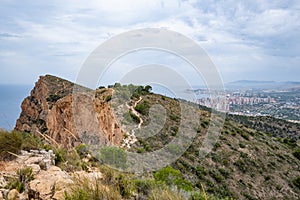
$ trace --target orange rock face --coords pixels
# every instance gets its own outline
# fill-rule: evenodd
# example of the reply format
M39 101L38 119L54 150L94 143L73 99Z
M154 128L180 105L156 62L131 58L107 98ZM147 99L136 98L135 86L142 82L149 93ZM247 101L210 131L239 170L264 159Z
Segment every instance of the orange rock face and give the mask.
M31 95L25 99L22 104L22 110L20 117L17 121L15 129L19 131L30 132L39 136L48 138L68 148L75 146L80 142L96 145L111 144L116 145L120 145L123 138L124 133L109 103L105 100L107 96L112 95L113 89L101 89L101 91L94 91L74 93L73 90L74 84L68 81L55 77L47 75L40 78L31 92Z

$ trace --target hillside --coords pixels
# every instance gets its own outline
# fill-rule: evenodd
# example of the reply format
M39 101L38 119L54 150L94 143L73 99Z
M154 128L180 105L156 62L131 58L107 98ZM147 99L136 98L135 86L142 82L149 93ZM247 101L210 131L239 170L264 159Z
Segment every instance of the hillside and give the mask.
M198 154L203 141L203 136L208 128L210 112L200 109L198 113L201 117L200 125L197 130L198 133L192 144L182 157L172 164L173 167L180 170L185 178L193 183L194 186L201 188L201 182L209 193L217 194L221 196L227 196L239 199L298 199L299 189L291 184L295 178L300 175L299 170L300 162L292 153L298 148L295 139L299 139L299 125L291 123L278 123L267 118L249 118L245 117L247 121L251 121L262 124L262 128L254 126L252 127L241 124L236 118L231 117L226 119L222 132L212 152L204 159L199 158ZM153 151L162 147L166 141L171 141L173 137L176 137L176 123L180 117L180 113L173 107L176 107L176 100L168 99L159 95L151 94L142 98L150 104L159 102L168 110L175 111L169 113L164 128L154 137L141 140L136 144L136 148Z
M66 161L68 156L75 159L57 164L63 169L70 172L97 166L104 170L101 163L118 164L120 160L126 162L126 157L119 156L126 152L138 153L137 155L145 156L150 152L155 152L180 136L182 130L186 136L195 136L191 144L182 156L167 167L157 171L134 174L119 174L117 180L113 179L110 189L119 192L123 199L182 199L205 199L205 193L212 199L300 199L300 150L297 141L299 137L299 126L292 123L275 124L270 118L237 118L230 116L226 119L220 135L213 149L206 157L202 158L199 154L205 135L210 125L211 110L187 102L151 93L147 87L125 86L118 84L111 88L99 88L93 93L94 97L91 102L88 96L78 96L80 104L76 111L82 114L78 123L72 111L72 102L74 98L72 91L73 84L65 80L47 75L38 81L30 96L25 99L22 105L22 112L16 126L16 130L33 134L49 145L55 147L53 152L57 155L64 155ZM100 164L94 158L85 163L81 161L87 155L90 148L77 151L79 160L77 163L72 148L81 149L84 142L86 146L93 146L96 141L116 146L105 150L106 153L112 150L115 162L111 163L103 156L98 157L89 152L100 160ZM180 131L180 125L183 119L181 109L183 108L190 109L188 118L195 120L189 126ZM162 128L155 126L156 122L164 122ZM161 198L152 196L155 192L161 194ZM92 103L93 107L86 107L86 102ZM162 190L157 192L157 188L167 188ZM147 133L146 137L138 137ZM125 140L130 146L124 145ZM109 176L105 170L104 176ZM45 145L37 146L42 149ZM155 105L161 106L154 109ZM171 151L176 151L175 146ZM259 126L254 124L264 124Z

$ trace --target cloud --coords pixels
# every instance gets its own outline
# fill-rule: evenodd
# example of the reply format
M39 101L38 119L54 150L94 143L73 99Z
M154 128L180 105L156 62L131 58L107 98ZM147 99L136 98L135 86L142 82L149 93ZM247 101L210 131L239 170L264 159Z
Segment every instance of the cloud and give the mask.
M249 0L245 1L189 0L181 1L167 0L163 1L159 0L93 1L67 0L63 2L56 0L50 2L25 0L21 3L15 0L1 1L0 13L0 65L6 68L14 68L13 72L3 70L0 76L1 82L14 82L19 75L17 69L26 67L28 71L22 71L25 80L31 83L32 74L45 73L54 73L75 80L80 66L91 52L105 40L118 34L132 29L149 27L166 28L184 34L197 42L209 55L222 73L226 81L250 75L254 77L259 73L263 74L261 78L270 78L266 75L273 65L282 71L288 69L294 73L285 72L283 77L279 78L288 80L292 77L296 80L300 80L293 75L300 72L299 66L294 60L299 60L300 44L300 2L295 0L279 1L269 1Z

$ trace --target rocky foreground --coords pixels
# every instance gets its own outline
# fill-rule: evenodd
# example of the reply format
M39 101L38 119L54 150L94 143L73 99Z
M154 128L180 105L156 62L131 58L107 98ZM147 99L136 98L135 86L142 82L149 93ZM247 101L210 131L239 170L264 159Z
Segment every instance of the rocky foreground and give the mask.
M15 155L17 159L7 162L0 162L0 189L0 200L5 199L12 200L16 199L23 200L29 199L58 200L65 198L65 192L70 192L70 188L75 184L74 180L79 179L87 179L92 182L95 180L102 178L102 174L95 168L88 171L76 171L68 173L55 165L55 156L52 150L47 151L45 150L38 150L24 151L22 150L20 155ZM6 189L12 178L16 178L25 183L23 191L21 193L16 189ZM26 174L20 175L20 170L26 170L27 168L30 172ZM32 175L32 180L28 177ZM28 178L28 180L24 179Z

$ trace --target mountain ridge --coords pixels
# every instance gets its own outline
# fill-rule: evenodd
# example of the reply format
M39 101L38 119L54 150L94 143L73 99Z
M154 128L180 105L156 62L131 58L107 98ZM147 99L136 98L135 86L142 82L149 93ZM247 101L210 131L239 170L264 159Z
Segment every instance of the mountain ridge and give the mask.
M180 171L186 184L196 190L201 190L202 184L208 194L212 194L222 198L229 197L235 199L299 199L300 188L294 184L295 177L300 177L300 160L293 155L300 148L296 140L284 132L291 129L288 124L284 124L276 129L280 134L270 131L266 134L265 129L261 129L244 124L238 119L226 119L219 137L211 152L204 158L199 157L199 152L210 124L211 109L200 107L197 112L193 113L194 117L199 116L199 125L192 130L196 135L192 143L184 154L169 166ZM71 113L72 91L71 86L75 86L71 82L52 76L43 76L37 83L30 96L25 99L22 105L22 112L17 122L16 130L20 131L31 132L37 136L46 135L67 148L79 146L83 141L74 139L74 134L76 138L81 134L76 132L75 125L71 122L74 118ZM162 129L147 138L138 138L128 151L140 154L150 153L160 149L178 136L181 114L179 100L147 92L142 92L143 87L132 87L139 93L134 93L136 99L142 98L134 108L141 116L143 120L142 130L146 128L151 122L150 108L159 103L166 111L166 120ZM88 116L96 114L98 122L97 126L101 134L107 136L105 140L119 147L128 132L123 127L123 123L136 120L137 116L129 112L122 115L125 121L119 121L112 104L112 93L118 91L121 95L130 96L126 91L131 87L118 84L111 88L102 88L95 91L96 99L92 101L95 106L89 108L99 109L95 113L83 112L85 108L79 108L79 113L83 113L81 121L87 122L97 122ZM97 128L91 126L86 131L87 135L97 136ZM268 125L268 121L261 118L252 118ZM80 102L89 102L88 97L79 97ZM109 125L108 121L111 121L113 125ZM295 134L300 134L297 129Z

